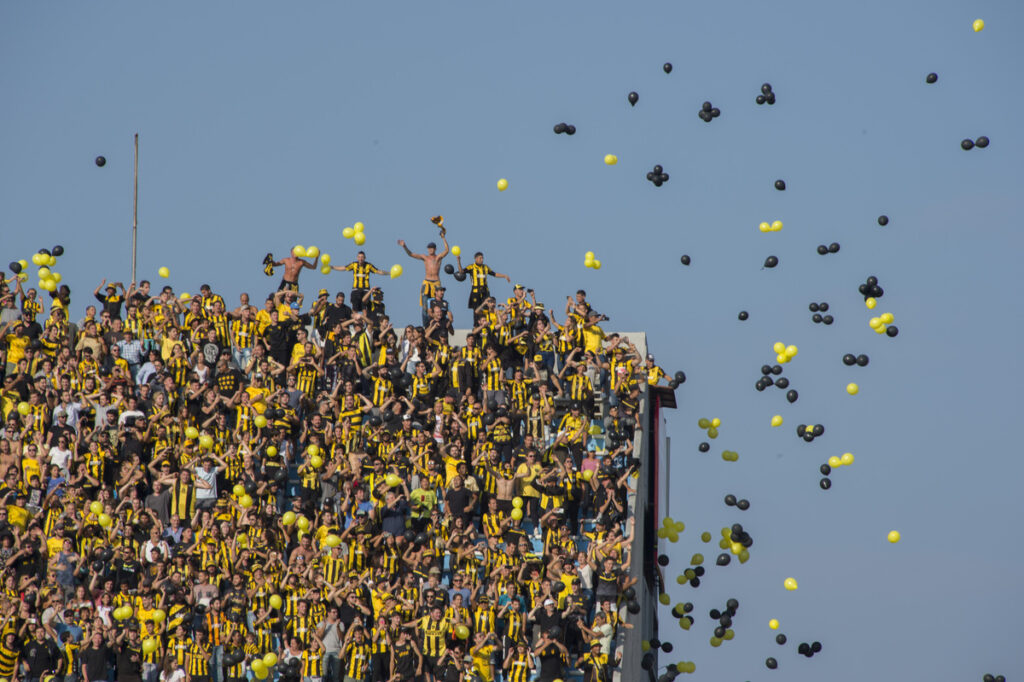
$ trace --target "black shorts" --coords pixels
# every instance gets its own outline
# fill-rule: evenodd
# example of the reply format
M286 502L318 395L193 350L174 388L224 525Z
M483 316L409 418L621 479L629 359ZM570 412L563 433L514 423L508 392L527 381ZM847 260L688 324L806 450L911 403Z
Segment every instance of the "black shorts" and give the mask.
M282 278L277 291L288 291L297 292L299 291L299 287L297 282L291 282L286 280Z
M473 287L469 298L468 307L475 310L478 307L490 296L489 288L485 286L483 287Z
M350 302L350 307L353 312L360 312L364 310L363 298L368 291L368 289L354 289L351 291Z

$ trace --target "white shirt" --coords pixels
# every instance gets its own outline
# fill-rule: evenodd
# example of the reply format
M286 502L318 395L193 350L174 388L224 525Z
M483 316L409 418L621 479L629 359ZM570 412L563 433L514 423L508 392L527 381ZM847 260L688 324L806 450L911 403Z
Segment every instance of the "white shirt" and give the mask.
M196 486L196 500L203 500L217 497L217 486L216 479L218 471L217 467L211 467L208 473L202 465L195 468L195 477L204 481L211 486L207 488Z
M68 470L67 465L72 456L71 450L60 450L58 446L52 446L49 452L49 458L50 464L58 466L65 475L68 475Z

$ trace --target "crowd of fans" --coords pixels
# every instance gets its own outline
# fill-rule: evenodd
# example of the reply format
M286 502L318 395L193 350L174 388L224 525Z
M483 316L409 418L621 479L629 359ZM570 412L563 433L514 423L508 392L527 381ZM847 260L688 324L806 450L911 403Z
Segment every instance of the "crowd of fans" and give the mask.
M346 267L354 282L349 294L320 289L311 302L298 289L300 271L319 264L294 256L265 262L267 274L284 267L281 285L256 307L245 293L232 307L207 284L192 298L148 283L101 282L80 319L73 319L70 287L39 293L18 276L0 277L0 368L3 372L0 482L0 678L13 681L234 682L246 679L316 682L555 680L577 673L589 682L609 682L616 663L616 633L631 624L620 594L630 586L632 446L641 394L665 374L628 339L601 330L604 319L579 291L556 312L518 283L504 302L491 295L482 254L453 273L470 288L471 332L458 338L438 268L449 247L410 255L426 264L421 319L396 329L363 254Z

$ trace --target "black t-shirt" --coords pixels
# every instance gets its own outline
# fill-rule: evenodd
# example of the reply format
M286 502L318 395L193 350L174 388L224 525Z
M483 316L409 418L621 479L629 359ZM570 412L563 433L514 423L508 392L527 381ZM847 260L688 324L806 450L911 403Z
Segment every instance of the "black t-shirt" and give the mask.
M453 517L459 517L468 518L472 512L466 513L464 510L469 504L473 494L463 486L462 488L449 490L445 498L447 506Z
M327 306L324 320L326 329L332 329L338 322L343 323L352 317L352 311L350 307L343 303L340 305L332 304Z
M120 682L141 682L142 657L141 644L134 646L127 642L123 642L120 646L116 657L117 673L116 679ZM94 679L90 674L90 680Z
M79 654L82 668L88 675L89 680L102 680L106 679L109 665L110 649L105 643L101 644L99 648L93 648L91 642L88 647L81 650Z
M199 349L207 365L211 366L215 366L224 347L215 341L205 340L199 343Z
M554 644L550 644L543 649L537 655L540 661L540 667L539 680L542 682L551 682L562 677L562 661L560 649Z
M240 371L232 368L216 375L215 382L221 395L227 397L235 396L234 395L242 384L244 377Z
M542 633L550 633L556 627L562 628L562 617L560 612L556 608L549 616L545 607L538 612L536 619L538 625Z
M33 639L22 648L22 659L29 669L29 677L41 677L45 671L55 671L60 657L57 648L50 639L46 639L42 642Z

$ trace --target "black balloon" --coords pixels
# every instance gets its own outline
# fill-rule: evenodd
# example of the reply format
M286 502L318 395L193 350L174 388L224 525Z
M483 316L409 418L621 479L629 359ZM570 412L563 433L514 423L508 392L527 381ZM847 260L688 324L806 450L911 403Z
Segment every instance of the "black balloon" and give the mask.
M635 601L629 601L627 605L628 611L633 614L636 614L640 612L641 608L639 603Z
M785 377L781 377L774 381L774 385L780 389L784 389L788 388L789 384L789 380Z
M636 590L632 587L628 587L623 591L622 595L626 600L630 601L635 600L636 594Z
M703 453L703 452L707 452L711 449L709 443L705 442L701 442L698 447L698 450Z
M829 309L829 304L826 302L823 302L819 303L819 310L822 312L827 312Z
M725 634L725 628L721 626L717 626L713 632L714 636L718 638L723 638Z
M772 268L776 267L779 263L779 259L774 255L766 258L764 265L765 268Z
M778 663L777 663L776 659L772 658L773 657L768 657L765 662L767 668L774 670L778 667Z
M673 68L671 63L666 62L663 66L663 71L667 74L671 73L672 69Z
M818 424L813 426L813 435L816 437L820 436L824 434L825 430L824 425Z
M465 272L459 271L454 274L454 278L458 281L461 282L466 280L466 276Z
M781 179L777 179L774 184L776 190L783 191L786 189L786 183Z
M830 315L827 315L823 317L823 323L826 325L830 325L834 322L834 318Z
M750 505L749 501L745 499L741 499L736 502L736 507L741 510L745 510L749 509Z
M826 490L831 487L831 481L828 477L820 479L819 484L822 489Z
M879 281L877 277L873 276L869 276L866 280L867 287L872 287L877 285ZM888 219L883 216L887 222Z
M731 557L729 553L722 553L718 555L716 561L716 565L721 566L727 566L731 561Z
M926 83L930 84L934 84L938 79L938 77L936 73L932 72L933 73L929 73L926 77Z
M737 500L735 496L731 494L727 494L724 498L724 503L728 506L736 506Z
M721 112L719 108L716 107L711 109L710 115L714 118L716 118L720 116Z
M869 363L869 357L863 354L858 356L857 356L855 360L857 365L861 367L866 367Z
M704 575L705 573L705 568L702 566L698 566L693 569L695 576L700 577Z
M758 105L762 105L765 103L766 99L764 95L758 95L755 99L755 100Z
M553 129L555 134L560 134L565 133L567 129L567 125L564 123L560 123L555 125Z
M747 311L740 311L738 315L738 319L741 321L746 321L749 317L749 315Z
M770 83L764 83L761 87L761 92L765 95L767 95L772 92L772 87Z
M983 682L995 682L995 677L991 674L985 674L983 677Z
M898 335L899 331L898 327L892 325L887 327L886 334L890 337L895 337Z
M569 124L566 128L566 134L571 136L575 134L576 130L575 126L571 124Z
M101 167L105 166L106 162L106 160L104 156L97 156L95 160L95 163L97 167Z
M9 269L16 275L20 273L22 269L20 263L14 261L9 264Z
M683 611L686 613L690 613L694 610L694 606L691 602L687 602L683 604Z
M875 285L870 288L870 293L872 297L879 298L884 294L884 290L881 286Z
M781 375L783 371L783 368L779 365L777 364L772 367L772 374L775 375Z
M663 171L664 170L662 166L655 164L653 168L653 173L656 175L660 175Z
M812 321L815 323L821 323L823 318L820 314L817 313L812 316Z
M849 366L853 366L857 362L857 358L852 354L845 354L842 360L845 365Z
M52 250L52 255L56 257L61 257L64 253L64 249L62 245L55 245Z
M840 246L838 243L834 242L829 245L828 250L831 253L838 253L840 250Z
M812 643L810 647L812 652L816 653L820 652L822 650L822 646L820 642L816 641Z
M695 588L700 586L700 578L698 577L693 577L689 582L691 586Z
M975 146L979 148L986 148L989 144L989 139L985 136L979 136L975 141Z
M830 475L831 471L831 467L828 463L824 463L819 467L819 471L826 476Z
M818 302L817 304L813 302L809 304L809 310L812 312L818 312L819 308Z
M669 174L667 173L662 173L659 177L659 179L663 182L667 182L669 179Z
M710 113L712 110L712 106L711 102L707 101L704 101L702 105L702 111Z
M810 646L806 643L800 643L798 646L798 653L805 656L807 652L810 651Z
M779 645L783 645L786 643L787 639L785 635L781 633L776 636L776 641Z
M730 598L727 602L727 609L734 615L739 606L739 602L734 598Z
M768 365L763 365L761 368L761 373L766 376L772 373L772 366Z
M450 275L454 274L455 270L454 265L450 264L446 264L444 267L444 272L449 275Z
M668 382L668 387L673 390L674 390L678 387L678 383L677 381L673 379Z
M961 143L962 149L966 150L970 150L975 146L973 141L969 139L964 139Z
M765 100L767 104L772 105L775 103L776 99L776 95L772 92L767 95Z
M711 113L704 111L698 111L698 117L705 122L709 123L712 119Z
M673 646L671 642L661 642L661 650L666 653L671 653L673 650Z
M627 98L631 106L635 106L639 99L639 95L635 91L629 93Z
M657 559L659 565L663 567L667 566L669 563L669 556L662 554Z
M646 175L646 179L649 181L653 181L655 178L655 176L653 172L648 172Z
M709 617L714 620L718 620L721 616L721 612L717 609L712 608L709 612Z
M794 403L798 400L798 393L795 389L787 392L786 397L789 403Z
M877 221L880 226L885 226L888 224L889 220L888 216L884 215L880 215Z
M816 250L819 255L827 255L829 251L827 246L823 245L819 245Z

